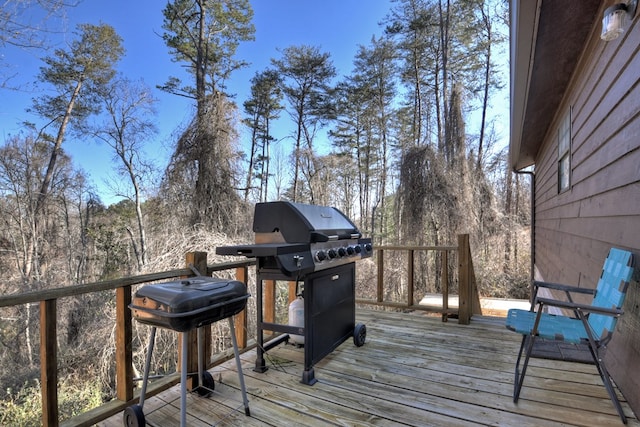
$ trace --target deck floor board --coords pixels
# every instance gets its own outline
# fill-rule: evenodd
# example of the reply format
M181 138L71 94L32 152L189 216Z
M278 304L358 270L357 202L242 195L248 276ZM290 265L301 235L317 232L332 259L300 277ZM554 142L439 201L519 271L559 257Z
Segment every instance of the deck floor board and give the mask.
M302 349L282 344L267 353L268 372L254 373L255 350L242 354L242 363L252 417L244 415L235 363L231 361L210 370L216 383L216 392L208 399L195 394L187 395L188 426L232 425L263 426L366 426L370 425L445 426L585 426L622 425L594 366L580 363L532 359L518 405L512 403L513 369L521 338L504 327L504 318L474 317L470 325L460 325L454 320L444 323L437 317L419 313L398 313L358 309L358 321L367 324L367 343L356 348L350 339L314 366L317 384L310 386L300 383L304 355ZM180 387L176 386L146 400L145 417L148 425L170 427L179 425ZM640 427L640 423L620 394L629 426ZM97 424L101 427L122 426L122 413Z

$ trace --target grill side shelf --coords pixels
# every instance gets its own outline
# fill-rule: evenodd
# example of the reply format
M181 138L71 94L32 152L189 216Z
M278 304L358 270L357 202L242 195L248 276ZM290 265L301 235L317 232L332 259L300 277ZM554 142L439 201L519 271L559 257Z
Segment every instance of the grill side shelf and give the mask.
M235 246L224 246L216 248L216 254L220 255L245 256L249 258L274 256L298 252L309 251L309 245L305 243L294 243L290 244L276 243L269 243L267 244L239 245Z

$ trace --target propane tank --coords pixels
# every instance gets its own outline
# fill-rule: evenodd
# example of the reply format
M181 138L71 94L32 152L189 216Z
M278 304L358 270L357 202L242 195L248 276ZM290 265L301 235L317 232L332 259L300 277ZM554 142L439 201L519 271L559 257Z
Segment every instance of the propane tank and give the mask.
M304 327L304 301L302 296L298 296L295 300L290 303L288 311L289 326ZM290 334L290 341L295 344L300 345L304 345L304 335L298 335Z

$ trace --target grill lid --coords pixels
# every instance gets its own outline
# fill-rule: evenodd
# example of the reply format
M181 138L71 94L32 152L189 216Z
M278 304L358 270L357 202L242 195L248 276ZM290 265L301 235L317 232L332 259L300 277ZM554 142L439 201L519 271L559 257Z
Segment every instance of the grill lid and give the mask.
M285 243L307 243L324 242L332 240L360 238L361 234L353 222L339 210L333 207L311 205L282 201L255 204L253 230L256 234L256 241L275 241L271 237L261 238L257 235L281 234Z

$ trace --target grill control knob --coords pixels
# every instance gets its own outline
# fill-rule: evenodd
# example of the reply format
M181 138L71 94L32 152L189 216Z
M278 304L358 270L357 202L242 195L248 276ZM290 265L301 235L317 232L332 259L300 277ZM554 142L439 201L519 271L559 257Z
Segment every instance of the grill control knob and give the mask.
M367 252L371 252L372 250L372 245L371 243L367 243L366 245L365 243L365 251Z
M347 253L345 248L341 247L338 249L338 253L339 257L344 257L346 254Z
M329 249L328 252L328 257L329 259L333 259L337 257L337 251L336 253L335 249Z
M324 250L320 250L316 252L315 257L318 262L321 262L327 259L327 255Z
M351 246L350 246L346 248L347 254L350 256L354 255L355 251L355 248Z
M362 251L362 249L360 245L358 245L354 247L354 249L356 254L360 254Z

